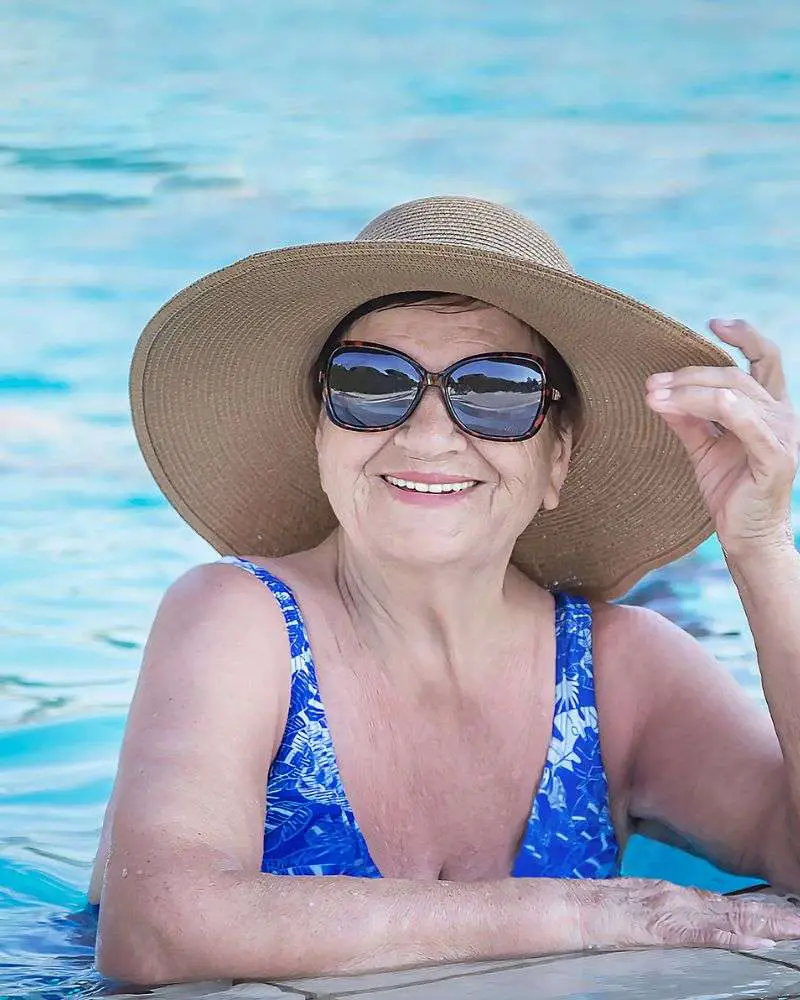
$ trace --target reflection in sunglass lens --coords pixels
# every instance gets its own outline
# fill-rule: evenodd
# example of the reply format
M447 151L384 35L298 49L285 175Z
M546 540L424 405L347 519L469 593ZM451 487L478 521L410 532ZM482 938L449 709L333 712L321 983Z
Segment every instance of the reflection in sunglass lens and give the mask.
M448 391L448 398L456 416L468 430L494 438L510 438L521 437L529 433L542 410L544 381L541 369L533 362L498 359L467 361L453 372Z
M408 414L416 399L420 378L414 367L402 358L389 352L371 351L348 347L334 356L329 364L327 374L328 399L335 419L350 428L376 429L390 426L401 421Z

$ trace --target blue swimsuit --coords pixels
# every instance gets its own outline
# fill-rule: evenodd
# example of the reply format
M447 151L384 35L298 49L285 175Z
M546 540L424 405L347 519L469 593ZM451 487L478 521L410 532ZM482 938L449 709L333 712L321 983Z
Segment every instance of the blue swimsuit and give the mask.
M619 876L620 851L611 820L606 779L601 756L594 692L591 640L591 608L584 599L556 592L556 697L552 736L542 778L511 874L516 877L603 878ZM298 603L288 586L260 566L231 555L220 561L236 564L265 583L281 607L288 633L292 668L290 705L283 738L268 776L266 817L262 871L276 874L299 875L343 875L380 878L345 794L321 699L308 637Z

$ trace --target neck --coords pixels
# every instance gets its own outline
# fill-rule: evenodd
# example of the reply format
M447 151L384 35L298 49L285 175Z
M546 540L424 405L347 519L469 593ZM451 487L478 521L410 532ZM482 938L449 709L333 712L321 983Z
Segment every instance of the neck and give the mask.
M410 565L406 562L379 560L353 548L339 530L330 540L337 584L344 605L361 645L367 648L377 662L392 670L392 664L401 665L402 673L426 681L450 681L463 686L490 655L497 656L498 647L508 646L519 633L519 609L532 620L538 606L531 594L537 595L543 606L552 599L505 559L481 565Z

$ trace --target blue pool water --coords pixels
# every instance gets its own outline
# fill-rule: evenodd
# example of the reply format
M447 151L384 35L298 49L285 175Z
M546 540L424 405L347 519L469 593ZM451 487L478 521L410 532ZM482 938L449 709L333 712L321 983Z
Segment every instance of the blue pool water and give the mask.
M782 344L795 392L800 370L796 289L800 258L800 6L781 0L653 0L649 3L540 0L410 0L402 6L355 0L266 3L261 0L58 0L5 0L0 7L0 919L0 996L87 996L102 989L90 971L91 949L79 912L144 638L162 591L190 565L213 556L162 500L138 454L127 415L127 363L140 328L163 300L199 274L266 246L350 237L366 220L396 201L432 193L469 193L504 201L538 219L566 248L579 270L650 302L699 329L710 315L746 315ZM693 557L647 580L633 596L671 615L699 636L758 701L762 697L753 652L735 594L712 541ZM628 857L629 870L720 888L737 885L694 859L637 842Z

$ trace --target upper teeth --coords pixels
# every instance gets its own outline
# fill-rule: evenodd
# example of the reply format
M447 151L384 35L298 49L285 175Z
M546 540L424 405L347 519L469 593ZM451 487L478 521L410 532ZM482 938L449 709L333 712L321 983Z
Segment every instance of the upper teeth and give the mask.
M455 483L423 483L403 480L389 475L383 476L387 482L400 488L422 492L438 493L447 492L457 492L465 490L473 486L477 485L477 481L472 480Z

